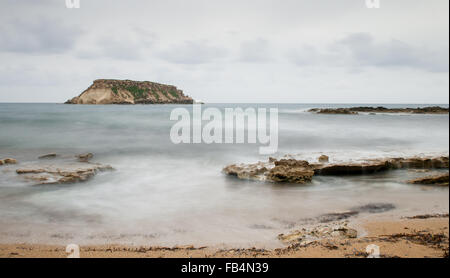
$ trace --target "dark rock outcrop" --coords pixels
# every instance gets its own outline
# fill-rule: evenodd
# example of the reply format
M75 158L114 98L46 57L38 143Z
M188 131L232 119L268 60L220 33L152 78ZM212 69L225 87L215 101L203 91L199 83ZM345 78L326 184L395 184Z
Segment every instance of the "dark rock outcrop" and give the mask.
M401 113L424 114L445 114L449 113L449 108L447 108L436 106L428 107L406 108L388 108L380 106L378 107L361 107L339 108L314 108L307 111L320 114L358 114L358 112L371 113L369 114L378 113Z
M343 108L329 109L327 108L323 109L313 108L315 109L311 109L307 112L312 112L320 114L342 114L346 115L351 114L358 114L358 113L349 109Z
M445 174L440 174L423 177L411 180L410 180L407 182L413 184L432 185L437 185L448 186L449 184L449 173L443 173Z

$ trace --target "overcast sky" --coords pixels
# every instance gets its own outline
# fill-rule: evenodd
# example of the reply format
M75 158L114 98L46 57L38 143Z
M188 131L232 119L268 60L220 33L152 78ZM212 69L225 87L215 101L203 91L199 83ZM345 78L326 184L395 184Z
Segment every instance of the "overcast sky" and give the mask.
M110 0L81 0L81 9L66 9L65 0L0 0L0 102L62 102L79 94L90 85L94 79L104 78L146 80L175 85L193 98L207 102L384 103L449 103L449 0L380 0L380 9L368 9L364 0Z

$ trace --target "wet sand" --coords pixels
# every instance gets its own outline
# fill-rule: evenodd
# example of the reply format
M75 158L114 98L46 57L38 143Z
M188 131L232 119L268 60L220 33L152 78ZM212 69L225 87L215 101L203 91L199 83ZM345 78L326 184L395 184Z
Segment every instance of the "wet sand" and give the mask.
M316 258L363 258L368 257L367 246L373 244L378 246L380 257L423 258L429 257L436 258L448 257L449 245L449 218L447 213L438 215L422 215L411 217L402 217L398 219L380 220L367 219L348 225L358 230L359 237L355 238L327 238L312 242L306 245L294 244L281 248L271 250L251 248L243 249L224 248L203 246L181 246L169 247L147 246L105 245L91 246L80 246L80 258L155 258L224 257L228 258L263 257ZM25 244L0 244L0 257L5 258L64 258L68 256L65 246Z

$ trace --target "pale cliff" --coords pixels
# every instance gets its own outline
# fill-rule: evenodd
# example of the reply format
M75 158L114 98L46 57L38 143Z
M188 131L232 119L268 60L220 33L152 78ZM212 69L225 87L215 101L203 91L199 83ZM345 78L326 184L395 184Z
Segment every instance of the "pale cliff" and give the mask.
M190 104L194 102L192 98L183 94L183 92L174 86L145 81L120 80L108 79L98 79L93 82L93 84L78 96L67 101L66 104Z

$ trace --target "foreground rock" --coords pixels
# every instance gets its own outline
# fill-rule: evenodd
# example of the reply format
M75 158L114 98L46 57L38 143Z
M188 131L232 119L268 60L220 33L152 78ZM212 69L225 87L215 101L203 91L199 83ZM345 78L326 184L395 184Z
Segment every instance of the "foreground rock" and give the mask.
M428 176L411 180L408 181L408 183L413 184L432 185L437 185L448 186L449 184L449 173L443 173L445 174L440 174Z
M311 181L314 175L333 175L337 176L348 175L358 175L371 174L384 171L399 169L449 169L449 157L443 157L427 158L413 157L411 158L393 158L369 160L357 163L353 162L349 163L325 163L311 164L307 161L303 160L289 159L276 159L270 158L268 162L260 162L252 164L233 164L225 167L222 171L228 175L235 176L242 179L279 182L298 183L303 184Z
M307 161L291 159L282 159L280 160L270 161L266 163L262 162L251 164L235 164L227 166L222 170L227 174L242 179L266 181L267 180L277 182L303 183L310 182L314 174L313 170Z
M169 103L176 104L191 104L194 102L191 97L184 95L182 91L171 85L167 85L146 81L117 80L109 79L100 79L94 81L93 84L77 97L75 97L67 101L66 104L165 104Z
M371 113L402 113L425 114L445 114L449 113L449 108L439 107L440 106L409 108L388 108L380 106L378 107L362 107L340 108L314 108L307 111L320 114L358 114L358 112Z
M311 167L307 161L291 159L282 159L278 161L274 161L275 166L268 171L267 176L268 179L277 182L302 183L311 182L314 172Z
M316 241L327 239L337 238L341 239L356 238L357 236L357 230L348 227L346 222L337 222L339 223L324 224L318 225L311 228L302 228L304 229L294 231L288 234L279 234L278 237L279 240L286 244L294 244L300 246L305 246Z
M17 164L17 160L15 159L9 158L5 158L7 159L0 160L0 167L1 165L12 164Z
M101 171L114 170L111 166L107 165L88 163L79 163L75 162L73 163L69 163L54 165L39 166L24 168L17 169L16 173L22 176L27 180L33 181L37 184L66 184L86 181L94 176Z

